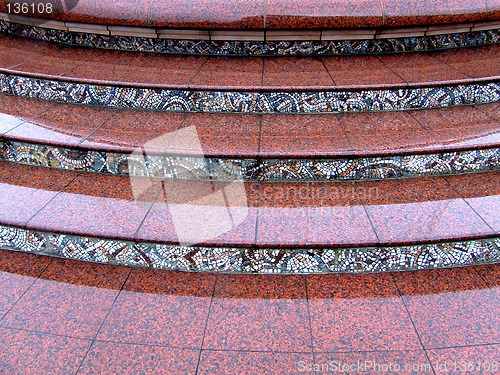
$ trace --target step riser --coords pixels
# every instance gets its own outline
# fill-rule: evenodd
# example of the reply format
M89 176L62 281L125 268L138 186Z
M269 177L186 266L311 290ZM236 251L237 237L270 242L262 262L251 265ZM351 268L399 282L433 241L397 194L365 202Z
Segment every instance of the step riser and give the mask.
M221 113L335 113L393 111L438 108L454 106L492 103L500 101L500 85L497 81L481 83L476 81L455 85L446 85L415 88L379 89L356 91L302 91L282 92L226 91L171 90L167 89L125 87L90 84L59 80L34 78L6 73L0 73L0 93L63 103L79 104L126 109L137 109L161 111Z
M456 48L475 47L500 43L500 31L497 25L493 25L491 30L477 30L483 27L467 24L471 32L454 32L445 24L441 34L434 28L421 28L413 34L406 35L396 29L391 33L381 33L377 30L367 30L367 36L350 37L347 33L335 35L330 31L318 31L316 36L300 36L298 32L292 32L290 36L275 36L270 32L253 37L258 40L239 40L236 34L228 40L218 40L218 36L212 32L196 32L196 39L207 39L205 40L194 40L189 37L176 36L170 39L167 34L160 32L156 38L141 36L138 31L136 36L113 35L105 26L99 26L102 30L98 33L53 29L4 21L0 21L0 30L6 34L71 46L169 54L214 55L271 56L315 55L319 56L338 55L357 55L433 51ZM182 30L176 30L177 34L188 33ZM69 28L62 23L61 28ZM32 23L28 17L26 23ZM157 30L153 29L151 33L155 34Z
M145 158L131 155L100 151L82 150L4 140L0 139L0 160L29 165L78 171L101 173L126 176L221 181L243 181L247 182L284 181L363 181L396 178L408 178L482 172L500 170L500 148L492 148L481 150L469 150L429 154L379 157L320 159L259 159L215 158L149 155ZM175 173L176 168L183 170L183 174Z
M500 238L495 238L445 243L405 246L334 249L252 249L195 247L185 247L174 245L140 243L49 233L6 226L0 226L0 248L37 254L91 262L157 269L199 272L234 273L314 274L335 273L364 273L432 269L495 263L500 261Z

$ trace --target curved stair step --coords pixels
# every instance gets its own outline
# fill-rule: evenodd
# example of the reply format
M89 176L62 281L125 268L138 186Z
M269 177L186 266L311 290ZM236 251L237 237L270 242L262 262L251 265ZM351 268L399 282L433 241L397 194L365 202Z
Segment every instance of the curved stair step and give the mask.
M444 52L396 56L271 58L247 57L146 56L141 54L74 48L69 49L11 37L1 37L0 42L0 89L4 93L53 101L133 109L194 112L263 113L331 113L405 110L495 102L500 100L499 80L500 70L498 45L473 49ZM345 71L358 72L346 75Z
M0 96L0 158L8 161L63 169L124 175L148 175L160 177L160 169L170 165L182 167L189 175L176 177L194 179L262 181L364 180L453 174L497 170L500 166L499 103L471 106L404 112L310 115L191 114L122 110L53 103L10 96Z
M279 183L269 184L198 182L161 179L156 180L61 171L2 162L0 238L1 247L92 261L157 268L228 272L362 272L445 267L498 261L500 224L498 214L500 199L500 173L493 172L470 175L353 183Z

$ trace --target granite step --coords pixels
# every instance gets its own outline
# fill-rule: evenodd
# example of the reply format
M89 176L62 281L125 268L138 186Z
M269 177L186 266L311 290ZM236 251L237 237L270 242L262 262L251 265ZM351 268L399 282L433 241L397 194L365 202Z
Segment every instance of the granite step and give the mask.
M456 0L451 3L444 0L438 0L429 4L416 1L402 2L398 0L368 1L357 0L349 2L334 0L327 0L320 3L308 1L298 3L291 0L276 2L267 1L226 3L210 0L194 5L187 5L185 0L157 0L145 3L134 0L123 0L118 3L111 3L104 7L96 7L94 2L85 0L69 2L63 5L55 3L53 12L49 14L50 19L75 23L141 27L166 27L182 29L196 28L203 29L253 29L257 30L268 29L301 29L387 27L421 25L431 25L494 19L499 19L499 4L494 0L472 2L463 0ZM9 12L8 1L2 0L0 4L0 12ZM43 12L33 12L28 9L27 15L35 18L43 16ZM11 9L11 15L16 13Z
M13 162L63 169L122 175L164 176L159 174L168 164L180 167L190 175L177 178L208 180L281 181L362 180L457 174L500 169L499 103L437 109L421 111L318 115L177 113L124 110L55 103L17 97L0 95L0 158ZM143 167L137 169L137 161Z
M278 272L287 273L342 272L368 272L443 267L498 262L500 222L497 214L500 203L500 173L494 172L452 176L383 181L324 183L251 183L132 178L65 171L1 162L0 246L4 248L83 260L145 267L217 272Z
M239 57L152 55L114 51L62 47L3 35L0 39L0 85L3 93L52 101L132 109L193 112L257 113L333 113L406 110L497 102L500 98L499 82L500 72L500 45L431 53L418 53L405 55L298 57Z

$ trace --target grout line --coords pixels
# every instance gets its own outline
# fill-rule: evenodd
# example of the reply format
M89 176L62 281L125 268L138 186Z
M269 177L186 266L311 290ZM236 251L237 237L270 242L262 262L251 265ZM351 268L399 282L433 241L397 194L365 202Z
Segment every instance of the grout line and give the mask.
M385 0L380 0L381 7L382 13L382 24L384 28L386 24L386 7L384 1ZM374 38L376 37L375 35Z
M5 318L14 308L18 303L27 293L32 287L39 279L42 274L47 270L52 263L53 259L49 256L49 261L46 267L44 267L36 277L33 277L34 280L32 282L29 286L21 295L3 315L1 316L0 321L0 329L3 328L11 328L9 327L5 326L1 323ZM43 256L41 255L35 254L37 255L35 256Z
M306 295L306 300L308 315L309 328L311 341L311 348L313 359L313 363L316 363L316 353L314 343L314 338L312 325L312 321L310 305L309 293L308 282L308 278L310 278L306 275L303 276L304 280Z
M324 56L321 56L320 58L323 66L329 76L332 81L334 87L337 86L337 85L331 74L330 70L327 67L324 61Z
M410 82L409 82L401 75L389 66L383 61L382 61L378 55L373 55L382 65L395 75L400 78L405 85L409 88ZM396 55L391 55L394 56Z
M165 192L163 180L162 181L162 187L158 189L158 191L155 196L155 198L151 203L148 209L133 235L133 246L137 244L138 240L137 238L141 228L148 217L150 213L153 209L153 206L158 202L161 195ZM163 195L162 203L162 205L164 201L166 204L166 200L164 196Z
M433 366L429 356L423 343L420 335L417 329L413 318L409 310L406 302L404 298L397 282L395 274L391 274L391 277L399 295L399 298L404 307L404 308L407 313L413 327L421 346L421 350L423 350L430 365L434 375L436 375L436 373Z
M109 118L108 118L105 120L98 126L93 130L83 137L81 139L78 145L81 145L96 133L101 129L110 123L116 118L117 118L119 114L117 113L112 113Z
M28 219L24 225L24 228L29 230L28 226L31 221L39 214L51 203L57 198L76 180L85 172L82 172L67 170L69 172L75 172L78 174L73 178L66 184L57 192L54 195L48 202L35 213L32 215L30 219ZM32 167L37 167L36 165L32 165L26 164Z
M91 342L93 340L89 339L75 336L61 334L59 333L55 333L40 331L29 329L17 327L4 326L0 326L0 330L3 329L8 329L12 330L25 332L39 334L58 337L62 337L70 339L78 340L87 341Z
M483 216L476 211L471 205L468 200L471 198L466 198L462 197L460 193L448 180L446 175L442 175L444 176L437 176L446 183L456 195L458 197L455 199L459 199L465 203L480 219L492 232L492 234L494 234L498 235L497 231L492 227L490 225L483 217ZM490 171L484 172L474 172L477 173L490 173ZM484 234L485 237L488 234Z
M489 283L477 269L477 267L474 267L473 270L476 275L483 281L488 288L489 289L493 291L497 288L495 287Z
M199 354L195 372L195 375L197 375L199 371L199 367L201 362L201 358L203 350L203 347L205 343L205 339L208 326L208 324L212 311L212 307L214 299L216 287L219 279L219 275L216 275L212 292L212 294L205 324L202 341L200 347L198 348L199 352Z
M434 142L434 144L444 148L442 149L446 149L446 144L439 139L438 139L436 134L429 128L428 128L415 117L411 110L406 112L414 121L416 123L420 126L421 130L422 128L426 134L429 135ZM434 109L427 109L428 111L432 111Z
M116 302L122 291L124 286L128 280L132 271L132 269L130 269L121 286L118 292L115 297L115 298L108 311L101 324L96 332L94 337L92 340L91 344L82 359L75 374L75 375L79 373L82 366L91 350L93 348L97 338L108 317L116 303Z

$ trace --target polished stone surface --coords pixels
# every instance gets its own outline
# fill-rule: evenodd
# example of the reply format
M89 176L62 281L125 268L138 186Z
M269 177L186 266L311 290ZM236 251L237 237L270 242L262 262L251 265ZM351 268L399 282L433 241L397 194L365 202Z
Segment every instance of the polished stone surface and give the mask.
M0 315L0 372L11 374L90 374L110 372L124 374L151 373L186 374L298 374L318 366L325 370L362 363L368 366L418 366L416 373L460 373L458 366L480 366L484 374L497 373L485 368L498 360L499 310L498 265L442 270L408 272L375 275L257 276L215 275L128 269L119 267L94 265L2 250L0 256L0 296L10 295L10 301Z
M114 25L164 27L175 28L225 29L286 29L351 28L440 24L474 21L484 19L494 19L498 17L499 4L493 0L469 2L463 0L427 2L416 0L403 3L398 0L358 0L354 1L330 0L321 2L284 0L235 1L228 6L227 2L219 0L200 1L184 0L140 0L125 0L115 1L104 7L98 5L96 0L82 0L75 2L70 2L64 9L60 4L50 19L83 23L93 23ZM6 12L6 0L0 1L0 11ZM42 19L41 14L29 14Z
M468 174L446 177L434 177L358 182L307 182L301 183L279 182L263 183L184 181L165 179L132 179L128 177L54 170L4 162L0 162L2 181L0 186L4 209L0 211L2 225L25 226L32 230L125 240L138 240L144 242L207 244L216 246L275 247L326 247L388 245L452 241L498 236L498 223L496 211L500 173L492 172L473 175ZM473 178L484 179L483 189L469 188Z
M101 151L111 153L128 154L148 143L148 152L164 153L166 148L160 145L156 148L149 142L167 134L174 134L178 130L194 127L200 142L204 157L238 158L299 158L380 156L446 152L497 147L500 140L498 111L498 103L470 106L404 112L331 114L312 115L304 114L241 114L182 113L123 110L54 103L19 97L0 95L0 140L64 148L74 150ZM175 150L170 149L171 154L186 155L199 154L192 145L178 145Z
M405 87L409 84L466 81L475 78L491 79L500 76L499 59L499 45L471 49L466 52L459 51L371 56L331 56L319 57L309 56L281 58L277 57L248 57L192 56L188 57L172 55L151 56L136 52L124 53L120 51L79 48L69 48L5 35L0 39L0 68L19 74L47 75L72 80L91 82L97 81L143 87L180 88L184 89L255 90L317 90L322 88L337 89ZM341 72L350 69L349 75Z

